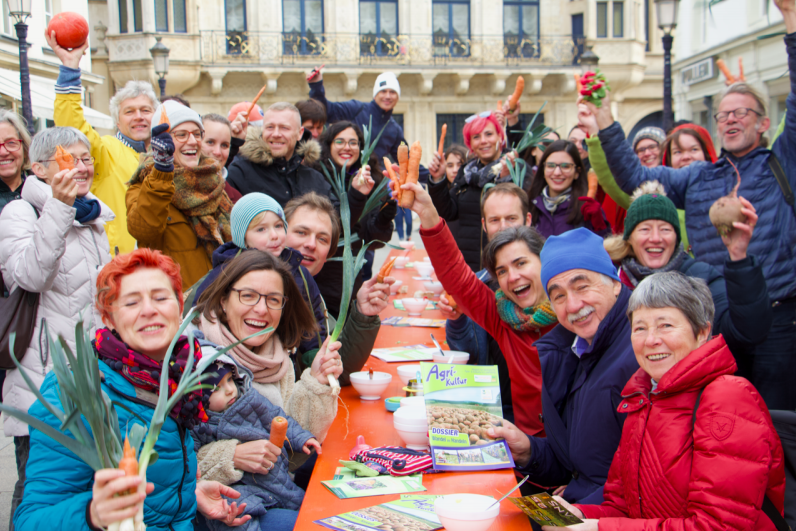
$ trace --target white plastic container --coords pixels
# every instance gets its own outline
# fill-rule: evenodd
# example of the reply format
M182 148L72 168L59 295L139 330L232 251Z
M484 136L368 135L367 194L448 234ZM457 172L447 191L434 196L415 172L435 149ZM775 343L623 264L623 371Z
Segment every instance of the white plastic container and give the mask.
M415 378L417 374L420 370L420 364L410 364L408 365L402 365L398 366L397 371L398 375L404 386L408 386L409 380Z
M453 354L453 361L450 363L457 364L466 364L469 360L470 354L466 352L456 351L442 351L442 354L438 351L432 354L434 364L435 363L449 363L448 361Z
M412 298L405 298L401 300L404 307L407 311L410 316L420 316L423 311L427 306L428 302L426 299Z
M417 407L425 409L425 396L410 396L401 398L400 403L400 407Z
M403 269L410 260L410 258L406 256L400 256L396 258L396 259L393 266L395 269Z
M495 498L476 494L452 494L439 497L435 501L435 512L447 531L485 531L489 528L500 513L500 504L495 504Z
M426 291L433 292L435 297L439 297L444 289L442 283L438 281L424 281L423 285Z
M378 400L389 385L392 379L392 375L384 372L374 372L372 380L367 372L362 372L350 373L350 380L353 386L359 393L362 400Z
M395 428L399 436L406 446L411 449L424 450L429 447L428 426L425 408L413 406L407 407L401 407L395 411L393 419Z
M430 263L422 262L415 262L415 268L420 276L425 279L430 279L434 271L434 267Z
M390 293L392 294L396 294L399 290L404 281L400 280L396 280L390 287Z

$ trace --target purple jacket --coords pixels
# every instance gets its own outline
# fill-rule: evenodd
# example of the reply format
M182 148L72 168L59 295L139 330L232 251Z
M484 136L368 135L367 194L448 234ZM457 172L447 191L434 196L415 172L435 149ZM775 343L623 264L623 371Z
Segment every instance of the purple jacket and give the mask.
M570 230L577 228L584 227L590 230L599 236L605 237L611 234L611 229L604 212L602 214L608 228L596 232L589 221L584 221L577 225L572 225L567 222L570 200L565 201L559 205L555 212L551 214L547 209L541 196L530 200L540 211L539 219L534 227L546 238L560 235Z

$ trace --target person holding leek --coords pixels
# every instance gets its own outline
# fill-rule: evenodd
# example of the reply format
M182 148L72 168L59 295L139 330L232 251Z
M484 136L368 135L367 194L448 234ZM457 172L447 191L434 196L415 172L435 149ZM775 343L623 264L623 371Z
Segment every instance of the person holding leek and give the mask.
M105 326L98 329L91 346L99 360L99 370L103 376L102 390L114 403L121 433L128 433L133 425L144 423L148 428L159 422L163 423L154 447L159 457L146 468L148 486L140 490L141 476L125 476L124 471L116 469L95 470L69 449L34 428L30 429L30 452L26 469L27 479L24 499L14 514L14 528L19 531L44 529L57 530L97 530L136 516L143 503L143 521L149 531L191 531L197 510L206 517L236 526L249 520L250 516L238 517L246 507L225 501L240 496L233 489L212 481L197 481L197 463L190 427L207 420L206 408L210 392L204 388L184 395L162 420L154 418L163 360L181 325L182 283L178 265L158 251L143 248L116 257L101 270L97 279L96 307ZM167 367L171 380L179 381L190 356L189 338L180 336L173 351L174 362ZM62 392L52 371L44 380L40 392L47 402L62 410ZM30 407L29 414L57 430L62 423L38 400ZM202 355L196 342L194 365ZM78 388L77 392L95 392Z

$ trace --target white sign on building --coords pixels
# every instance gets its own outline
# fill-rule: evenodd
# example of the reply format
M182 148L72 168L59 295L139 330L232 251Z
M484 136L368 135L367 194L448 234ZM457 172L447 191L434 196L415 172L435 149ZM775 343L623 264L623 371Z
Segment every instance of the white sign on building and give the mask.
M714 68L714 61L712 57L693 63L685 67L681 71L681 80L683 85L687 86L711 79L713 78L715 73Z

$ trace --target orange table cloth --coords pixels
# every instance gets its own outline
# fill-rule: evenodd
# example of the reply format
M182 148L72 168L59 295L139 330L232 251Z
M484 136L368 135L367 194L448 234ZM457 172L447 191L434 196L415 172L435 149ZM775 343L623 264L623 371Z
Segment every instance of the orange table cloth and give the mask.
M385 409L384 398L404 395L403 385L397 375L398 363L386 363L372 356L363 368L393 374L393 381L378 401L362 401L352 385L343 387L340 396L345 405L340 404L338 414L322 446L323 453L318 457L296 525L296 530L323 529L313 521L399 499L401 495L385 495L341 500L322 485L321 481L331 480L341 458L347 461L350 450L355 446L358 435L363 435L367 444L373 447L388 445L404 446L393 426L393 414ZM517 481L511 469L491 471L469 472L450 472L424 475L423 484L427 491L416 494L438 494L471 493L487 495L498 498L516 486ZM374 347L381 348L418 344L433 346L429 333L433 333L444 349L445 328L402 327L382 326ZM501 502L501 513L489 530L531 530L528 517L507 499ZM415 269L394 269L390 275L409 287L408 293L390 297L390 306L381 313L382 318L407 314L395 309L392 303L393 299L411 296L417 290L423 290L422 281L411 278L418 275ZM428 255L422 250L413 250L410 254L411 260L422 260ZM422 318L444 318L438 310L423 311ZM405 252L393 250L390 255L404 255ZM511 495L519 497L519 490Z

